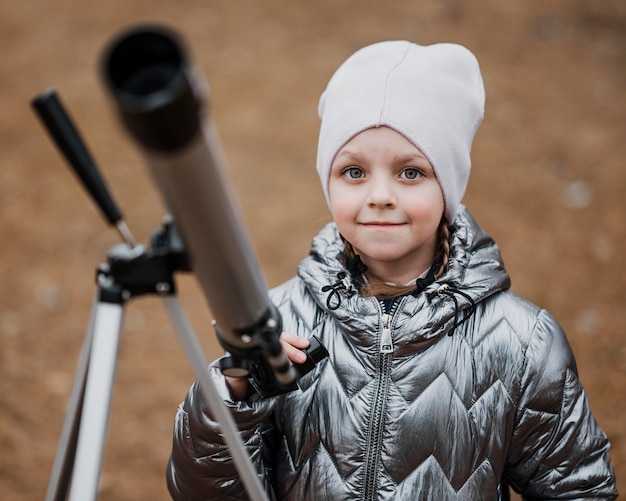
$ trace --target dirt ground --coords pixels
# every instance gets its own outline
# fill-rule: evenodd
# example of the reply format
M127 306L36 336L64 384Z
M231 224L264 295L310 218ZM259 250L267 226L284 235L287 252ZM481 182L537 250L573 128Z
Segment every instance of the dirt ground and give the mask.
M307 253L311 237L329 218L314 168L318 122L316 114L317 99L333 70L354 50L373 41L404 38L424 44L445 41L463 43L476 53L483 69L487 93L486 117L474 144L473 171L465 201L485 229L499 242L516 291L552 312L566 328L595 415L612 441L612 458L623 493L626 489L626 267L624 263L626 166L626 4L620 0L480 1L395 0L390 2L323 0L306 2L193 0L185 2L146 0L101 2L69 0L26 2L0 0L0 199L1 209L0 312L0 500L40 500L46 491L94 293L94 270L120 238L106 225L68 169L30 109L30 100L48 87L56 88L83 134L137 239L147 244L151 231L159 228L164 209L136 148L121 130L101 83L97 65L103 47L117 31L137 22L164 21L181 32L212 87L212 107L247 224L270 287L293 275L297 262ZM101 500L168 499L164 478L175 411L194 377L158 298L137 298L128 304L117 368L100 493ZM209 359L220 353L210 326L210 313L192 275L179 276L179 295Z

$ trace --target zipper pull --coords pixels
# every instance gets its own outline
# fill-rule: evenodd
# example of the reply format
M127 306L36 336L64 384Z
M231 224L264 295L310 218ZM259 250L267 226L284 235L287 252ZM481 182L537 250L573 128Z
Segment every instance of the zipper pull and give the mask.
M391 334L391 324L392 316L386 313L384 313L381 318L382 322L382 330L380 348L380 353L393 353L393 342Z

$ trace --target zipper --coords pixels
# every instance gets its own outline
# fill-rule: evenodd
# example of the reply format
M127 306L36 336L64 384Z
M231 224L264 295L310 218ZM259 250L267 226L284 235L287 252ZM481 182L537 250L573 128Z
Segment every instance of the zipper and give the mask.
M369 501L376 499L377 477L377 466L380 460L383 431L384 415L390 372L393 344L391 326L399 301L394 302L390 312L386 311L384 302L380 301L381 319L381 328L377 385L373 401L371 419L369 427L365 460L365 475L364 488L362 500Z
M382 327L380 349L380 353L393 353L393 342L391 334L391 325L392 315L387 313L383 313L381 319Z

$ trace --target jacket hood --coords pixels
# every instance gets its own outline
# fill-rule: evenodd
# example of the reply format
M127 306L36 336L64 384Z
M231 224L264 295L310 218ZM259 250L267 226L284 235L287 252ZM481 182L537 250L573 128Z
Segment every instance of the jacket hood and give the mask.
M394 325L400 328L394 331L411 338L403 340L410 343L432 340L458 326L461 321L468 316L477 304L493 294L510 288L510 279L502 260L498 246L480 227L465 207L461 206L451 230L451 252L448 269L444 275L429 285L416 297L409 295L402 298L394 316ZM361 297L351 283L343 262L343 243L334 223L328 223L313 240L310 255L299 264L298 274L315 300L322 308L326 309L350 330L378 331L380 308L378 299ZM402 341L397 339L395 345Z

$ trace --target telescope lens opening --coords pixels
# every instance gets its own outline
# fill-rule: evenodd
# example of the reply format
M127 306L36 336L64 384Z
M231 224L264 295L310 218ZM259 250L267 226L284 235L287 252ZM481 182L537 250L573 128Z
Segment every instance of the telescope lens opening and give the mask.
M130 94L140 97L149 95L167 88L175 78L179 70L179 66L172 64L167 63L163 64L157 64L143 68L136 72L127 76L126 80L120 83L121 89Z
M123 122L138 142L147 149L155 151L172 151L181 148L190 142L201 131L201 96L195 92L187 66L184 48L175 33L163 27L148 26L126 32L114 40L104 55L102 68L105 81L119 109Z
M105 60L105 74L118 98L124 101L131 99L135 106L149 103L141 99L163 91L177 94L182 89L176 89L180 85L184 85L185 77L181 74L185 65L184 55L178 44L174 34L164 29L158 28L143 28L125 34L112 45L109 53Z

